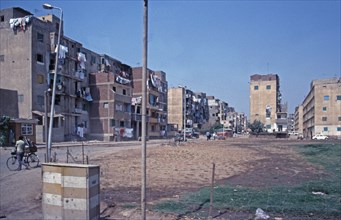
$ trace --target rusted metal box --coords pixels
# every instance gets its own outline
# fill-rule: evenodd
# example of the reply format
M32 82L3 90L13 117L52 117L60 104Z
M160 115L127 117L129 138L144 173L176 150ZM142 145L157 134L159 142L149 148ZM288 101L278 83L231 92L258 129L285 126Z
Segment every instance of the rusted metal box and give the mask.
M42 163L42 179L43 183L42 192L42 197L43 219L73 219L92 220L96 220L100 218L100 167L96 165L76 164L58 163Z

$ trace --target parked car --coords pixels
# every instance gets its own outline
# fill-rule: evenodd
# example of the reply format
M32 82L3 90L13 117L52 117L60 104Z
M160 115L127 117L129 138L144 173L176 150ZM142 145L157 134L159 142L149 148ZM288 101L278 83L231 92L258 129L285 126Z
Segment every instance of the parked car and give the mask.
M317 134L313 136L312 139L315 140L324 140L328 139L328 136L321 134Z

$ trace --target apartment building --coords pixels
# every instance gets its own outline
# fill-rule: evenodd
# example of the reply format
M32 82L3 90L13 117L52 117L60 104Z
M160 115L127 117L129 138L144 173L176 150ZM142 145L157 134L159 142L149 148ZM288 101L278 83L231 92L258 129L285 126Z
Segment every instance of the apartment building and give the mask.
M340 137L341 135L341 78L330 78L326 79L313 80L311 83L309 92L302 104L303 108L303 134L305 138L310 138L316 134L324 134L324 135Z
M148 69L147 74L147 130L146 130L148 138L158 138L163 137L167 135L167 128L168 120L167 113L168 103L167 105L168 84L166 78L166 73L159 71L153 71ZM134 88L133 90L132 113L132 126L136 132L134 133L137 138L141 136L142 130L141 131L142 119L141 115L142 111L141 109L142 99L142 67L135 67L132 68Z
M220 123L220 110L221 112L220 100L215 98L214 96L207 96L209 112L209 117L208 124L211 126L217 123Z
M184 126L184 122L185 118L184 119L185 106L185 102L186 88L182 87L177 87L179 88L169 88L168 93L168 110L167 108L168 114L168 123L173 126L176 130L182 130Z
M29 12L20 8L2 9L0 13L1 18L0 29L1 36L0 63L1 74L0 86L2 90L9 91L16 98L5 101L11 104L12 109L7 109L5 113L14 118L38 119L37 132L37 141L46 141L43 131L49 120L48 115L45 119L45 112L50 105L51 99L48 90L52 88L56 62L58 67L57 83L55 101L55 111L53 123L53 141L59 141L70 140L75 136L78 125L82 125L85 133L88 125L88 115L87 110L91 95L81 98L77 98L77 93L78 87L86 88L87 80L87 75L85 63L85 56L82 52L82 44L63 35L63 26L61 26L61 38L59 51L60 53L58 61L55 60L55 55L60 19L53 15L48 15L40 17L35 17ZM10 97L1 97L5 99Z
M208 102L206 97L206 93L200 92L195 92L193 95L193 109L194 107L193 116L193 128L201 129L208 121L209 119L209 113Z
M295 108L294 119L294 131L299 134L303 134L303 107L304 106L300 105Z
M263 123L267 132L277 132L286 131L287 125L287 113L283 108L282 110L281 99L280 87L279 76L276 74L271 74L263 75L255 74L250 77L250 121L251 123L257 120Z
M58 17L51 15L35 17L29 12L21 8L12 8L0 10L0 87L1 103L9 103L0 107L0 113L15 118L35 119L39 122L36 127L36 142L46 141L45 129L48 127L51 102L51 93L55 70L57 64L57 74L55 104L52 141L65 141L78 139L86 136L93 139L108 140L130 137L132 132L131 121L131 104L133 81L131 67L107 55L101 55L84 47L81 43L64 35L63 26L61 26L61 36L58 61L56 59L57 43L60 21Z
M101 55L98 67L99 71L90 73L89 80L89 85L91 93L93 97L93 101L90 106L90 111L91 137L98 140L113 141L118 141L133 137L133 130L131 126L131 100L133 89L133 79L132 68L128 65L124 64L117 60L107 55Z

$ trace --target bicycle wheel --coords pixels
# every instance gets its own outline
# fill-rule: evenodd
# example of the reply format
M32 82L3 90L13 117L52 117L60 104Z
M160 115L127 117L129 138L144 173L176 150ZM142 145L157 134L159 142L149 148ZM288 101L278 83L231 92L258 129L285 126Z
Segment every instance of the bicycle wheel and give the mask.
M28 163L29 167L34 168L38 167L39 165L39 161L40 163L38 156L34 153L32 153L28 155L26 160L27 160L26 162Z
M12 171L18 170L19 166L19 163L16 156L12 156L8 158L6 164L9 170Z

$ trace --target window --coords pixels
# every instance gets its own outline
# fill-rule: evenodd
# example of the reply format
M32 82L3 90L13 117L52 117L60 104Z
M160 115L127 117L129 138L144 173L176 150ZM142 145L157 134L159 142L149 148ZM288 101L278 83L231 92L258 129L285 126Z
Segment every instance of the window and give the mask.
M336 98L336 100L341 100L341 95L337 95Z
M54 117L53 122L53 128L58 128L59 127L58 123L59 125L59 117Z
M157 126L153 125L151 127L151 131L154 132L156 131L156 128L155 127Z
M109 106L108 102L104 102L103 104L103 108L109 108Z
M91 56L91 64L96 64L96 57L95 56Z
M329 95L325 95L327 96L324 96L324 100L327 101L329 100Z
M324 127L323 130L324 131L328 131L328 127Z
M44 83L44 75L40 74L38 74L37 77L37 83L42 84Z
M341 121L341 117L338 117L338 121Z
M60 95L56 95L55 98L55 105L60 105L61 100L61 96Z
M129 112L130 114L131 110L131 105L128 103L124 103L124 112Z
M44 42L44 35L38 32L37 35L37 40L40 42Z
M4 55L0 55L0 61L3 62L4 62L4 58L5 56Z
M337 131L341 131L341 127L337 127Z
M114 85L112 88L113 93L114 92L116 92L116 87Z
M111 120L111 127L115 127L115 119L111 119L110 122Z
M37 62L42 63L44 63L43 56L42 54L37 54L36 58Z
M327 107L322 107L322 111L325 112L327 111Z
M55 25L57 33L59 30L59 23L57 23Z
M120 127L124 127L124 121L120 121Z
M123 89L123 95L126 95L126 91L127 90Z
M38 105L39 105L43 106L44 104L44 96L40 95L37 96L37 101Z
M271 125L266 125L267 130L268 129L271 129Z
M327 121L327 117L322 117L322 121Z
M33 133L33 125L31 124L21 124L21 135L32 135Z
M18 101L19 103L23 103L24 101L24 95L23 94L19 94L18 97Z
M267 85L266 88L266 90L271 90L271 85Z
M116 103L115 107L116 111L123 111L123 105L120 103Z
M260 88L258 86L254 86L254 90L258 90Z
M4 22L5 18L4 20L4 16L3 14L0 18L0 21L3 22Z

